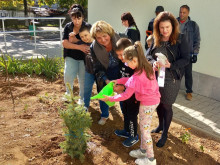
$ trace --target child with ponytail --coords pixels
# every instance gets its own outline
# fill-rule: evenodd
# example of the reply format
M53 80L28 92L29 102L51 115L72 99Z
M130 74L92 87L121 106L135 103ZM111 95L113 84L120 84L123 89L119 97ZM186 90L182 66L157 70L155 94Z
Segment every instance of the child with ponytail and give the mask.
M154 159L153 143L152 141L150 129L152 118L153 113L157 107L160 101L160 97L159 88L155 75L154 71L151 65L147 60L144 55L144 53L140 42L138 40L134 45L127 47L124 51L123 57L126 63L130 68L135 70L134 74L129 78L124 77L120 79L114 80L115 84L123 84L126 88L125 92L111 97L105 96L106 97L100 100L105 101L123 101L129 98L134 94L137 100L140 101L139 116L139 120L141 135L141 144L140 149L134 150L129 153L130 156L137 158L135 162L137 164L149 164L156 165L156 159Z

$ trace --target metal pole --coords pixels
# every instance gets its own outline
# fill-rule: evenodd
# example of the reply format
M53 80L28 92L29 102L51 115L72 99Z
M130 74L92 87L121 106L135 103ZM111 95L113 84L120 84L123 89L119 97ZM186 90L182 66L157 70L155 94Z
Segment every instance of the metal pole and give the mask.
M35 27L35 23L33 18L33 23L34 35L35 48L36 51L36 32L34 31L36 31Z
M7 34L22 33L30 33L30 31L5 31L5 27L4 22L6 20L10 20L15 19L24 20L28 19L33 20L33 30L35 31L31 31L34 33L35 51L37 49L36 46L36 34L37 32L54 31L60 31L60 38L61 48L62 46L62 25L65 20L65 18L64 17L60 18L54 17L49 18L47 17L38 18L34 17L9 17L1 18L0 16L0 18L2 21L3 31L1 32L0 30L0 34L3 34L4 36L5 49L5 53L8 53L7 50L6 36ZM36 30L34 19L59 19L59 30L46 30L42 31L40 30Z
M60 35L60 42L62 48L62 26L61 19L59 19L59 23Z
M5 28L4 23L4 19L2 19L3 33L4 37L5 47L6 55L7 53L7 48L6 39Z

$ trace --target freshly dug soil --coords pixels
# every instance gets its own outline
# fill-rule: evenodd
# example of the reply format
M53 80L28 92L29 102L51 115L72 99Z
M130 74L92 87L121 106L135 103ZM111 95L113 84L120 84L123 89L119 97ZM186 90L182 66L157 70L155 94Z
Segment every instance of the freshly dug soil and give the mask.
M59 109L66 108L61 98L65 92L64 83L62 78L54 82L50 82L38 77L33 78L27 77L18 77L10 79L13 94L15 99L15 111L13 111L13 107L8 85L4 76L0 75L0 128L1 132L0 141L0 165L7 165L11 164L16 165L71 165L69 164L78 165L82 163L77 159L71 160L70 156L62 153L62 149L59 147L59 143L65 140L62 131L63 124L58 112ZM135 159L130 157L128 153L132 150L136 149L140 146L140 142L129 148L124 147L122 143L124 139L116 136L114 130L123 128L123 120L121 111L118 104L110 109L110 117L105 125L101 126L97 123L100 117L100 111L98 101L92 101L90 111L93 123L89 133L91 137L85 157L84 165L134 165ZM155 157L158 165L215 165L220 164L220 143L209 136L195 130L189 130L191 138L187 144L181 142L180 136L185 132L185 127L177 123L172 122L169 132L169 136L166 145L162 148L157 148L155 144L160 137L160 134L153 134ZM156 127L158 123L158 119L155 112L153 119L152 128ZM74 92L77 96L78 92L78 84L75 80ZM93 93L95 94L96 90L94 85Z

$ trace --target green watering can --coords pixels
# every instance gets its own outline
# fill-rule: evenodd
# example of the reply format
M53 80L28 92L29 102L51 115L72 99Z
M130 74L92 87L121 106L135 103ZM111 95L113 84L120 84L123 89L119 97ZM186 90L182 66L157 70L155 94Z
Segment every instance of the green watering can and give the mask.
M103 94L104 95L109 96L113 96L114 94L113 88L114 84L115 83L111 82L109 83L96 95L90 98L91 99L95 99L104 98ZM114 102L106 101L105 103L110 107L114 105L116 103Z

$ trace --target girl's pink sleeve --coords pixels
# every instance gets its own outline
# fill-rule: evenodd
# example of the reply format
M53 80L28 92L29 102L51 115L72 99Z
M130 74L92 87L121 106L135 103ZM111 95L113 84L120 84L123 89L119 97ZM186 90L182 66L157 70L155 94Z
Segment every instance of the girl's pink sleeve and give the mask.
M126 100L132 96L135 91L135 89L133 88L127 87L125 92L122 93L111 97L109 97L109 101L113 102L116 101L122 101Z
M122 77L124 78L117 79L117 83L119 84L123 84L124 85L127 81L129 78L130 77Z

